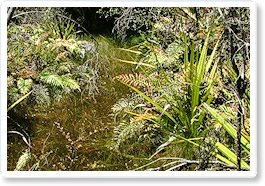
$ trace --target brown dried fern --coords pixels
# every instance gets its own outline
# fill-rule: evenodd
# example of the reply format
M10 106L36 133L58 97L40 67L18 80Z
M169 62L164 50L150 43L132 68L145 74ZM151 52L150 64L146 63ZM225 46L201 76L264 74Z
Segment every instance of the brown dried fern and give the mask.
M122 83L128 85L140 88L144 88L147 89L149 94L152 94L152 86L150 82L144 75L139 73L134 73L136 74L121 74L115 77L114 76L114 80L116 79Z
M122 74L115 77L114 79L116 79L125 84L136 87L146 87L150 86L150 84L148 80L144 75L139 73L134 73L136 74Z

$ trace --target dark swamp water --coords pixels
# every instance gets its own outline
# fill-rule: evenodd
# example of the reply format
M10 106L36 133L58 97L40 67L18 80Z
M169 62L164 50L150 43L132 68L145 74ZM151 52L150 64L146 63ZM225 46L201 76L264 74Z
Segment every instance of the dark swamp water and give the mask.
M47 107L35 105L30 103L26 105L20 106L8 113L8 131L18 131L30 142L31 148L26 144L21 135L12 133L8 134L8 146L7 144L8 155L7 159L8 163L8 170L14 170L18 161L20 156L26 151L30 149L30 157L26 165L22 170L61 171L75 171L79 170L83 171L108 170L127 170L133 166L127 158L122 156L115 152L111 151L108 146L111 142L114 127L117 125L111 115L111 108L120 98L124 97L130 92L129 88L118 82L111 79L122 73L128 73L134 71L135 66L119 63L116 61L111 61L109 73L100 77L99 82L103 86L98 94L93 97L86 92L81 93L77 92L66 97L59 102L56 102Z

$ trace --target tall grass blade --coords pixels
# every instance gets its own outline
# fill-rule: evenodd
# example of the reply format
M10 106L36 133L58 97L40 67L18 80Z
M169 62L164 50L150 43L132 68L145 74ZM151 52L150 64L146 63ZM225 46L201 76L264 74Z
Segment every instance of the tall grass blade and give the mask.
M214 48L208 61L206 65L205 72L208 72L211 66L215 56L216 51L218 47L220 40L218 40Z
M142 54L142 52L129 49L122 48L118 48L116 49L124 51L134 53L140 55L138 54Z
M192 82L193 80L194 66L195 59L194 61L195 54L195 50L194 41L192 41L192 44L190 49L191 53L190 58L190 70L189 74L190 72L189 77ZM185 55L187 55L186 53Z
M223 162L229 165L235 166L236 165L224 157L218 154L215 155L216 157L217 158Z
M157 68L153 65L145 63L140 63L135 61L123 60L124 59L111 58L114 60L125 63L139 65L145 66L153 68Z
M14 108L14 107L22 101L32 93L32 91L29 92L23 96L14 103L9 107L8 106L7 112Z
M202 105L222 126L234 139L236 139L237 133L236 129L221 116L218 114L216 110L212 108L208 105L205 103L202 104ZM245 148L247 153L250 154L250 144L248 140L243 136L241 138L241 143Z
M237 161L237 157L235 153L234 153L222 144L219 142L217 142L215 146L216 146L216 148L230 160L236 165ZM246 168L250 169L250 167L245 161L241 160L241 166Z
M204 68L206 63L207 49L208 44L209 34L208 34L206 39L204 43L203 49L202 49L200 57L198 63L196 65L196 75L193 80L192 83L192 106L191 104L192 117L194 116L194 112L193 112L196 106L198 106L199 102L200 88L201 83L202 83L204 72Z

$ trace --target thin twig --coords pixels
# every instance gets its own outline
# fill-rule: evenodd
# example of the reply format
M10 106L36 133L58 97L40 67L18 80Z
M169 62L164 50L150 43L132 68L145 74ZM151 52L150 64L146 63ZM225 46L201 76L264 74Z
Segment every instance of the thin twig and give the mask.
M250 46L250 44L246 42L239 38L238 37L235 32L230 28L232 27L229 27L227 22L222 12L221 8L218 8L218 10L220 14L223 19L225 24L226 24L228 31L233 34L235 38L243 43L247 46Z
M187 160L182 158L170 157L161 157L163 158L158 158L158 159L144 165L138 168L134 169L134 171L138 170L143 169L151 165L160 161L176 160L166 164L162 164L161 166L153 168L146 169L145 171L156 171L163 170L163 168L179 163L179 164L169 168L165 171L172 171L177 169L180 170L186 167L186 168L192 165L199 165L201 162L197 160ZM237 166L229 165L225 163L218 161L209 161L208 163L212 165L216 165L227 169L237 169ZM241 167L241 170L248 171L250 170L247 168Z
M133 171L139 170L144 168L157 162L161 160L180 160L183 158L169 157L161 157L163 158L158 158L158 159L151 162L142 166L135 169Z
M17 131L9 131L6 133L11 134L17 134L21 136L26 145L30 148L32 148L30 143L31 142L27 140L25 136L21 133Z

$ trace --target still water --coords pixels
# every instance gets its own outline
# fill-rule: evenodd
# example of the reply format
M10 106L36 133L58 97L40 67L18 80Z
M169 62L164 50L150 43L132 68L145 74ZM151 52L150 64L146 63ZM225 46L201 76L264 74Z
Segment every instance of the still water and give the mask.
M128 170L130 166L128 160L116 152L111 151L109 147L113 133L113 129L117 125L114 121L111 115L111 108L113 104L121 98L126 96L130 91L127 87L116 81L111 80L118 74L132 72L135 67L126 64L122 64L112 61L110 73L101 77L99 82L102 86L99 91L94 97L85 92L76 92L69 95L59 102L56 102L47 107L35 105L31 103L15 109L8 113L8 131L19 131L30 143L30 148L26 143L22 136L17 134L12 133L8 134L8 170L14 170L19 158L26 150L30 150L30 158L23 170L58 171L93 170Z

